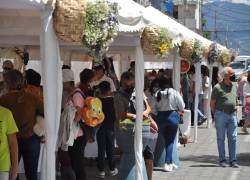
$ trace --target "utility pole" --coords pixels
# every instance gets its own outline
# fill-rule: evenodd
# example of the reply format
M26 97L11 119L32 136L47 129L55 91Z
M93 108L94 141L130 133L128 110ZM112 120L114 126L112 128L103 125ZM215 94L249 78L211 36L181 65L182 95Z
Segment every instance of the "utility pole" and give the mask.
M214 24L214 29L215 37L214 39L216 42L217 38L217 26L216 28L217 24L217 21L216 23L217 19L217 11L215 9L215 13Z

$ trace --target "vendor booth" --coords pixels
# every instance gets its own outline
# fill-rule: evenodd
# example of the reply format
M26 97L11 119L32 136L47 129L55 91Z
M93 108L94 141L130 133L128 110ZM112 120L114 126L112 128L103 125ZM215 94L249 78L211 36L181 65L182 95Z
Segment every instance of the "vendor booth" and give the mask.
M68 64L72 61L79 60L92 61L87 54L89 49L83 46L79 40L79 37L69 37L72 39L63 39L55 24L55 14L53 15L56 0L0 0L0 58L16 59L19 62L18 69L22 70L22 56L20 52L26 49L31 60L41 60L43 81L46 134L46 143L45 143L42 157L41 170L43 180L55 180L55 151L61 110L62 82L61 63ZM192 31L150 6L145 8L131 0L108 0L109 3L115 3L119 7L116 16L118 23L118 35L114 37L114 41L108 44L109 48L105 53L117 56L116 59L120 61L119 69L121 73L128 68L129 60L135 60L136 64L136 100L137 118L135 126L134 147L136 167L136 180L144 179L142 169L143 160L142 155L142 124L144 76L144 61L172 61L174 73L173 77L174 87L180 91L180 60L183 55L189 53L184 47L189 45L193 47L196 42L199 42L197 50L200 46L205 47L201 54L196 53L197 56L202 55L204 51L215 50L216 60L218 56L217 50L226 51L224 47L218 45L210 46L213 43ZM150 31L156 27L157 35L157 28L166 30L171 38L171 48L167 51L168 55L159 57L154 53L146 52L149 41L145 38L146 28ZM196 68L196 91L199 92L200 72L200 68L202 57L196 61L192 61ZM214 63L218 62L212 58L212 52L209 57L202 58L205 62L210 56L209 66L212 67ZM194 141L197 141L197 113L195 113L195 134ZM196 94L195 105L196 110L198 107L198 97ZM188 134L190 126L186 123ZM229 57L228 53L224 53L227 59ZM80 32L85 30L80 29L75 28ZM182 53L186 50L188 53ZM83 5L84 10L87 8ZM140 44L143 40L144 44Z

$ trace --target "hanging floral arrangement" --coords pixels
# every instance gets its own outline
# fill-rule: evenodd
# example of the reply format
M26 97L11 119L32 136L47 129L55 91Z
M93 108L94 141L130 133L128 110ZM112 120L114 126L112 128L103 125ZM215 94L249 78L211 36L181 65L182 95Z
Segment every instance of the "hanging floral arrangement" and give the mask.
M222 66L227 66L231 61L231 56L232 56L229 50L225 49L224 50L223 49L219 55L218 60L219 64L220 62Z
M144 28L141 38L141 44L143 49L145 53L156 55L159 58L166 58L169 53L174 47L173 39L167 29L154 25L151 25Z
M186 59L190 61L192 55L193 49L193 42L190 40L184 40L181 42L180 49L180 55L181 57Z
M212 64L218 61L218 56L219 58L220 51L218 47L217 43L212 43L209 48L208 60L209 64Z
M192 61L190 62L194 64L197 63L201 61L203 56L203 51L201 42L197 40L195 40L193 44L191 58L190 60Z
M230 51L231 58L231 62L233 62L238 55L238 53L233 49L228 50Z
M203 45L202 50L203 48L203 57L207 60L208 59L209 51L209 45Z
M93 2L87 2L86 16L85 23L85 29L83 33L82 42L83 46L86 47L91 56L94 57L94 61L99 61L101 60L101 56L107 51L109 46L112 41L113 43L113 38L117 35L118 27L118 22L116 18L116 16L118 13L118 7L116 3L110 4L112 3L109 3L104 0L97 0Z

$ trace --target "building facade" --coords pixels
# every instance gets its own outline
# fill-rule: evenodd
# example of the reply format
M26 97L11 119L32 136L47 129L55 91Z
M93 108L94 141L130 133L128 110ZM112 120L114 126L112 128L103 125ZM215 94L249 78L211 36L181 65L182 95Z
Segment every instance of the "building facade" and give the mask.
M194 31L199 32L201 28L201 12L202 0L134 0L137 2L145 6L150 5L174 18L179 22L184 25L190 29Z

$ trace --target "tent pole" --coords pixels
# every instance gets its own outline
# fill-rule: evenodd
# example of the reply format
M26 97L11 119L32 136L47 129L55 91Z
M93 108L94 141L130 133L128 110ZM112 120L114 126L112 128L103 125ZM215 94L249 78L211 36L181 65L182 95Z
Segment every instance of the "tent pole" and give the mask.
M208 102L208 111L207 124L207 128L211 128L212 121L211 112L210 101L211 103L211 95L212 91L211 93L212 87L212 79L213 69L213 65L209 65L209 70L210 68L209 75L209 87Z
M135 79L136 99L136 120L135 127L134 146L135 155L136 169L136 175L135 179L138 180L143 180L143 166L144 168L143 162L144 164L142 153L142 131L143 111L143 103L144 95L143 97L144 87L144 57L142 49L139 42L136 48L136 52L135 69Z
M53 24L53 17L52 19L53 7L47 6L44 11L41 12L41 24L40 41L42 70L43 84L44 105L45 125L46 137L45 148L43 152L41 175L41 180L55 180L56 176L55 171L55 154L59 123L60 119L61 108L62 88L62 74L60 61L60 54L58 41L54 31Z
M172 75L173 75L172 79L174 88L175 89L180 92L181 87L180 86L180 72L181 74L180 63L179 48L176 48L173 65L173 70Z
M198 111L199 97L200 88L201 78L201 64L200 62L195 64L195 99L194 116L194 143L198 142L197 141L198 133L198 113L197 109Z

